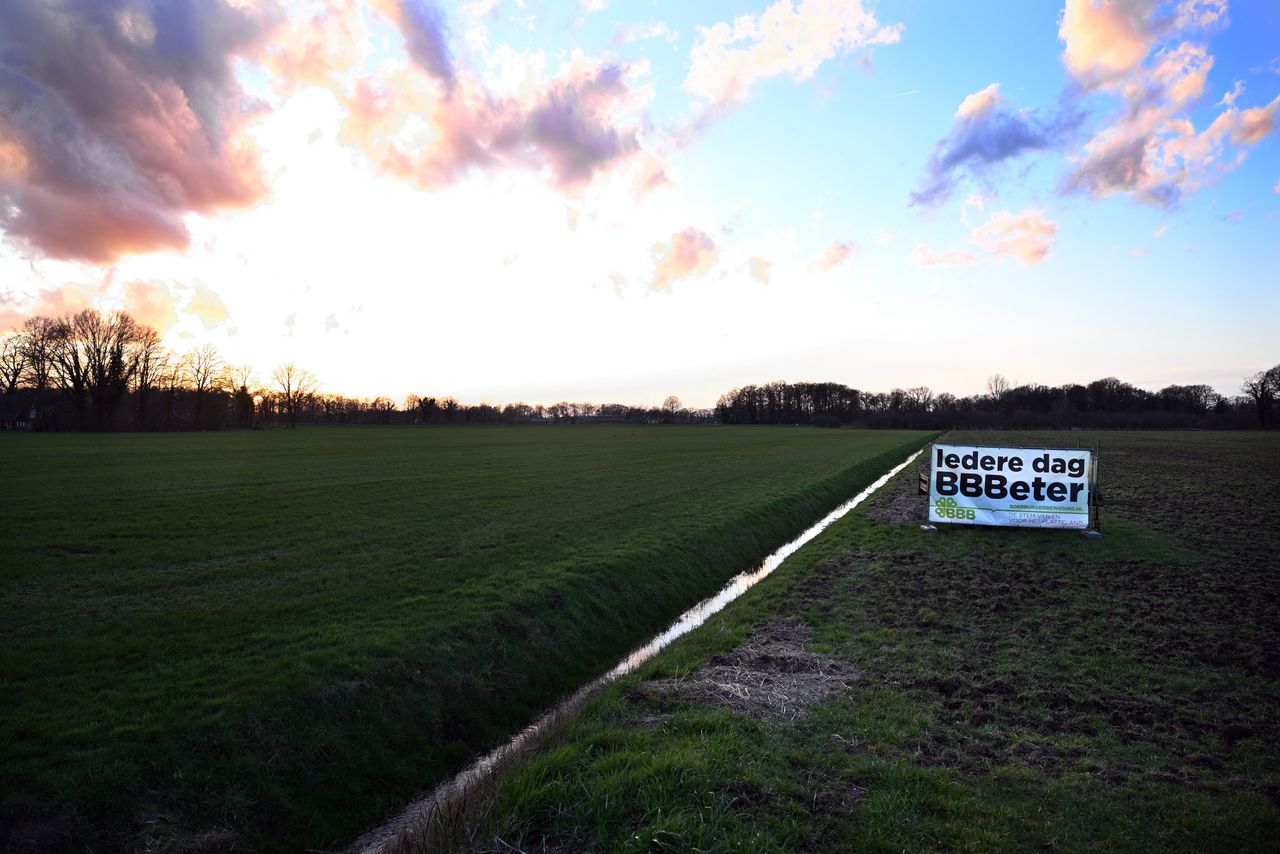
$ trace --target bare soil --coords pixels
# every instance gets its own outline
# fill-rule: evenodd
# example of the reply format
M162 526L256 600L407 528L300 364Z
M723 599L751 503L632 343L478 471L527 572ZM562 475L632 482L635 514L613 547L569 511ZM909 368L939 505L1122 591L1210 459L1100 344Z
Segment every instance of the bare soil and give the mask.
M906 470L894 478L869 499L865 511L866 517L872 521L888 524L900 525L919 524L928 520L927 496L918 494L918 477L920 472L928 473L927 454L920 458L926 462L918 462L915 468Z
M711 656L703 666L683 678L652 680L642 685L642 692L667 699L710 703L772 723L792 723L805 717L811 707L832 695L843 691L861 678L861 672L847 661L805 650L813 635L807 625L791 622L769 622L758 627L730 654Z

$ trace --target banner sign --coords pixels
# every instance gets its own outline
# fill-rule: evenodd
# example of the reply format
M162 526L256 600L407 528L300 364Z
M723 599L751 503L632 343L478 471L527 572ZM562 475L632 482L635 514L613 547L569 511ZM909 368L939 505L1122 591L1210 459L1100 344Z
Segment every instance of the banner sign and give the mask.
M1048 449L1004 448L933 444L929 496L929 522L1049 528L1089 529L1092 496L1093 452L1088 449Z

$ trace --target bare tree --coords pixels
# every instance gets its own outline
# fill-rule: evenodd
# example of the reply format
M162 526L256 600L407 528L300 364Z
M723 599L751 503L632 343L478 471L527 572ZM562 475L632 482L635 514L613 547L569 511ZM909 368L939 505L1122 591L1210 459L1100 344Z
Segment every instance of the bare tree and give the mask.
M1261 371L1245 379L1241 389L1254 403L1258 414L1260 427L1265 430L1269 425L1271 410L1276 400L1280 395L1280 363L1265 371Z
M205 344L185 356L183 362L186 378L194 394L194 415L197 425L203 425L203 417L209 397L219 389L223 364L214 345Z
M929 387L921 386L911 388L906 390L907 398L911 406L918 411L923 412L927 412L931 410L933 401L933 393Z
M25 371L27 355L21 336L17 334L12 334L0 339L0 393L12 394L16 390L18 383Z
M241 427L253 427L258 408L256 397L260 399L263 395L260 391L255 395L256 378L251 365L246 363L235 366L228 366L223 369L223 382L231 393L233 409L236 421Z
M257 384L257 378L250 364L246 363L239 365L227 367L226 372L229 382L233 389L249 391Z
M422 400L420 396L411 392L404 400L403 407L410 423L419 423L422 419Z
M999 401L1010 389L1010 382L1002 375L997 373L989 376L986 382L986 390L989 397L993 400Z
M272 374L272 380L275 386L277 403L289 418L290 427L296 428L298 412L314 394L319 384L315 376L308 371L298 367L291 363L286 363L276 368Z
M52 382L53 352L57 335L58 323L49 317L36 316L26 319L19 334L25 363L25 380L27 385L39 394L43 394Z
M138 345L146 328L136 323L130 315L118 312L106 316L92 308L63 316L54 323L50 356L51 373L71 400L76 417L80 420L89 419L93 427L103 430L113 426L115 413L133 378L138 366Z
M134 375L134 401L136 424L141 429L148 429L150 425L150 402L153 390L162 382L169 358L168 354L162 347L159 334L151 327L142 327L136 343L137 365Z
M676 420L677 416L684 408L682 403L677 395L670 395L664 401L661 408L663 415L663 420L668 423Z

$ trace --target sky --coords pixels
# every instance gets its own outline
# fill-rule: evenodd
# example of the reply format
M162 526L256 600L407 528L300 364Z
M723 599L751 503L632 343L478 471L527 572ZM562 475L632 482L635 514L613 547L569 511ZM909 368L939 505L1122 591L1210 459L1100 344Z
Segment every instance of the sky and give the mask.
M211 343L228 364L251 364L263 381L286 360L313 371L325 391L357 396L452 395L467 403L586 401L655 404L674 393L688 406L710 406L731 387L772 381L832 381L871 391L923 385L960 395L979 393L995 372L1017 383L1061 384L1114 376L1148 389L1201 382L1234 396L1243 378L1280 360L1280 5L1270 0L996 0L981 7L938 0L778 0L774 2L319 0L8 0L0 5L0 335L34 314L118 308L155 327L178 353Z

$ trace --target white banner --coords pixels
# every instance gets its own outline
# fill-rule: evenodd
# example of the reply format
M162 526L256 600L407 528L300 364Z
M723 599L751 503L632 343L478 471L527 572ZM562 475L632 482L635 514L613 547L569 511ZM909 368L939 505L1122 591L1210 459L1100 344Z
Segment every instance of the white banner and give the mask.
M1092 451L1088 449L1041 449L984 447L934 444L931 450L929 516L930 522L1005 526L1088 529L1090 520L1090 483L1092 471Z

